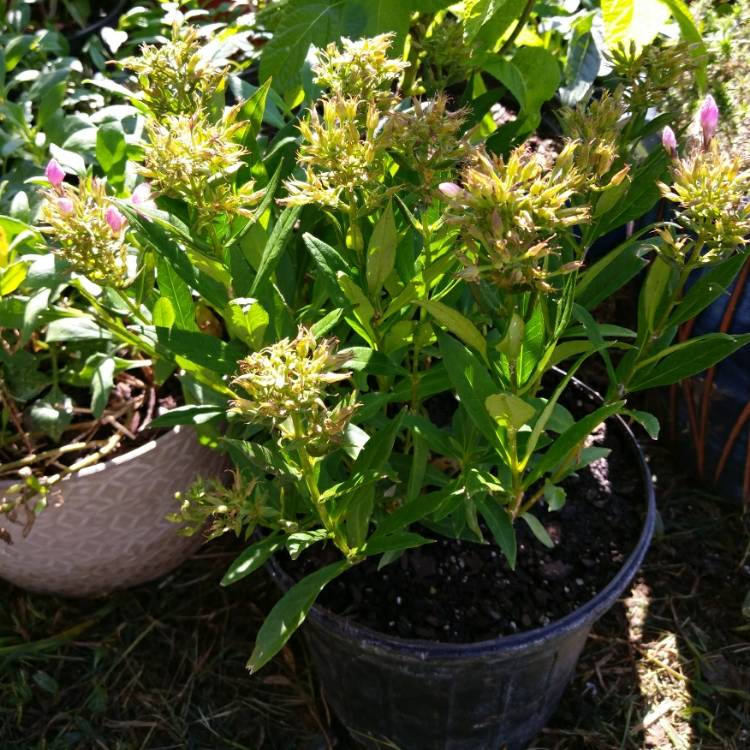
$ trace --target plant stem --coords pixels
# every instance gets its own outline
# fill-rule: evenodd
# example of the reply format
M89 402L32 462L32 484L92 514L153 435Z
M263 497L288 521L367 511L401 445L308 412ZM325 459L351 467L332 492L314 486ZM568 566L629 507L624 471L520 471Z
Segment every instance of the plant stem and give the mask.
M503 44L498 52L499 55L503 55L512 45L529 19L532 10L536 0L527 0L526 4L511 34Z

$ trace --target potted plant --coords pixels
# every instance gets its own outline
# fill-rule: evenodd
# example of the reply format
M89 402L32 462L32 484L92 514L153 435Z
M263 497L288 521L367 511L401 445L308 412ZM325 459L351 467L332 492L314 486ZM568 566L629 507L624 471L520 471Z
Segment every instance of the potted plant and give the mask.
M0 575L22 586L72 595L92 594L144 581L167 572L193 551L201 539L181 537L165 518L174 508L174 496L200 477L221 479L227 462L205 444L215 439L215 429L206 425L200 442L193 428L181 426L187 412L196 426L213 400L226 402L225 388L213 370L224 360L232 364L247 350L237 340L231 346L221 340L226 328L208 306L198 304L184 275L212 300L227 294L205 249L217 255L230 213L244 226L253 224L248 207L263 196L248 184L237 193L229 179L243 164L244 148L231 137L248 128L236 109L223 116L217 96L225 85L226 70L201 59L196 33L175 34L175 40L150 58L161 71L160 88L140 106L152 139L142 170L154 183L136 182L127 161L128 145L122 128L105 126L97 138L100 177L85 171L69 176L56 160L49 161L44 180L41 231L8 218L3 221L10 241L3 257L3 429L2 508L8 520L0 553ZM183 196L197 254L194 266L182 255L176 269L149 249L164 213L156 208L157 194L175 192L171 208ZM148 213L151 231L140 238L133 229ZM150 71L142 70L142 82L147 90ZM180 146L179 163L171 165Z
M684 287L695 267L715 268L741 248L750 217L744 198L749 176L712 141L712 130L680 157L673 131L664 128L664 148L647 155L635 148L654 127L646 116L653 85L647 73L650 50L620 49L616 65L627 72L608 93L562 115L569 139L547 164L523 144L504 155L489 153L444 96L406 100L394 87L406 64L388 56L389 35L330 46L317 54L314 82L326 92L301 123L298 169L286 183L285 209L315 204L322 212L299 227L311 261L304 283L310 303L297 314L298 330L243 359L231 384L230 431L222 441L237 466L236 486L222 491L203 484L185 495L181 517L196 530L213 517L212 533L240 529L251 542L225 575L227 585L268 563L284 594L260 630L248 666L255 672L277 653L303 621L326 698L359 741L415 748L524 747L552 714L594 620L620 596L640 564L653 531L655 511L650 476L625 419L638 421L656 436L656 419L627 405L631 393L681 380L710 366L748 342L748 336L711 334L675 344L677 325L714 298L713 287ZM587 249L654 189L675 204L675 219L645 228L592 266L586 266ZM635 331L596 319L598 304L649 263ZM595 375L601 397L574 379L583 372ZM273 285L272 267L261 263L255 285Z
M99 593L149 580L170 571L194 551L196 543L179 536L165 517L173 507L174 495L200 477L221 477L226 461L188 429L153 429L156 419L194 394L197 386L174 376L175 365L167 352L156 350L150 332L152 323L125 290L132 281L130 263L133 247L126 221L106 191L105 182L89 175L74 186L64 182L65 172L53 159L47 167L43 230L51 239L48 247L37 230L15 226L3 272L1 384L3 410L0 491L3 515L0 576L29 589L78 596ZM136 204L144 202L144 183L131 197Z

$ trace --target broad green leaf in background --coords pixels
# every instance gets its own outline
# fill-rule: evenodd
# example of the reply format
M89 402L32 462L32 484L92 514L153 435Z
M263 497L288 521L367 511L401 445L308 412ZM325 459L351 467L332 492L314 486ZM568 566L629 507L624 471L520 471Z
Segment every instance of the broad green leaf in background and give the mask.
M546 49L539 47L519 47L510 61L496 56L484 63L484 69L496 78L507 87L519 104L520 110L516 121L500 128L490 139L489 146L495 151L512 137L517 138L532 132L538 127L541 121L541 109L544 103L551 99L555 94L561 81L560 67L555 57Z
M571 39L569 43L564 71L564 82L559 91L561 102L568 106L576 106L587 94L601 70L603 61L603 56L596 42L596 38L592 32L594 17L593 13L584 16L576 22Z
M525 4L525 0L466 0L463 4L463 20L464 36L467 41L473 41L479 37L483 37L487 41L492 40L488 46L493 47L492 42L498 42L514 20L518 18Z
M670 9L660 0L601 0L602 15L604 24L604 39L607 49L611 50L620 45L629 46L633 41L639 49L653 41L670 16Z

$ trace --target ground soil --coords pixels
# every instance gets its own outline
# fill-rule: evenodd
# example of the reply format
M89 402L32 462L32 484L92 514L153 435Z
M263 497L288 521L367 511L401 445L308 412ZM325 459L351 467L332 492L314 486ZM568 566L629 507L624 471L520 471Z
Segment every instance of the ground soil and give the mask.
M318 600L321 605L381 632L404 637L450 642L475 642L540 627L575 610L607 585L635 546L642 529L645 496L635 456L613 425L600 431L594 443L610 448L612 453L564 482L569 501L559 513L538 509L536 515L543 522L555 544L553 550L543 546L522 522L517 525L519 550L517 569L513 572L495 543L480 544L446 538L405 553L395 562L377 571L378 558L372 557L329 585ZM322 565L324 552L317 559L310 553L292 574Z

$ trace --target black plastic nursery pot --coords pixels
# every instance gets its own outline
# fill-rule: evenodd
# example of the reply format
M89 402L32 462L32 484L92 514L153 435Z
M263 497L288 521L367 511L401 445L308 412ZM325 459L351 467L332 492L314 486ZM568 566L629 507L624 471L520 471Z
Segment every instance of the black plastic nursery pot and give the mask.
M463 644L399 638L377 632L315 604L302 627L325 698L354 739L364 747L406 750L524 750L550 719L571 679L592 625L617 602L641 565L653 534L656 512L653 485L645 458L628 426L617 417L625 443L641 478L640 498L645 498L644 525L635 547L613 579L600 592L572 613L543 627L492 640ZM269 568L278 585L286 590L293 582L274 560Z

